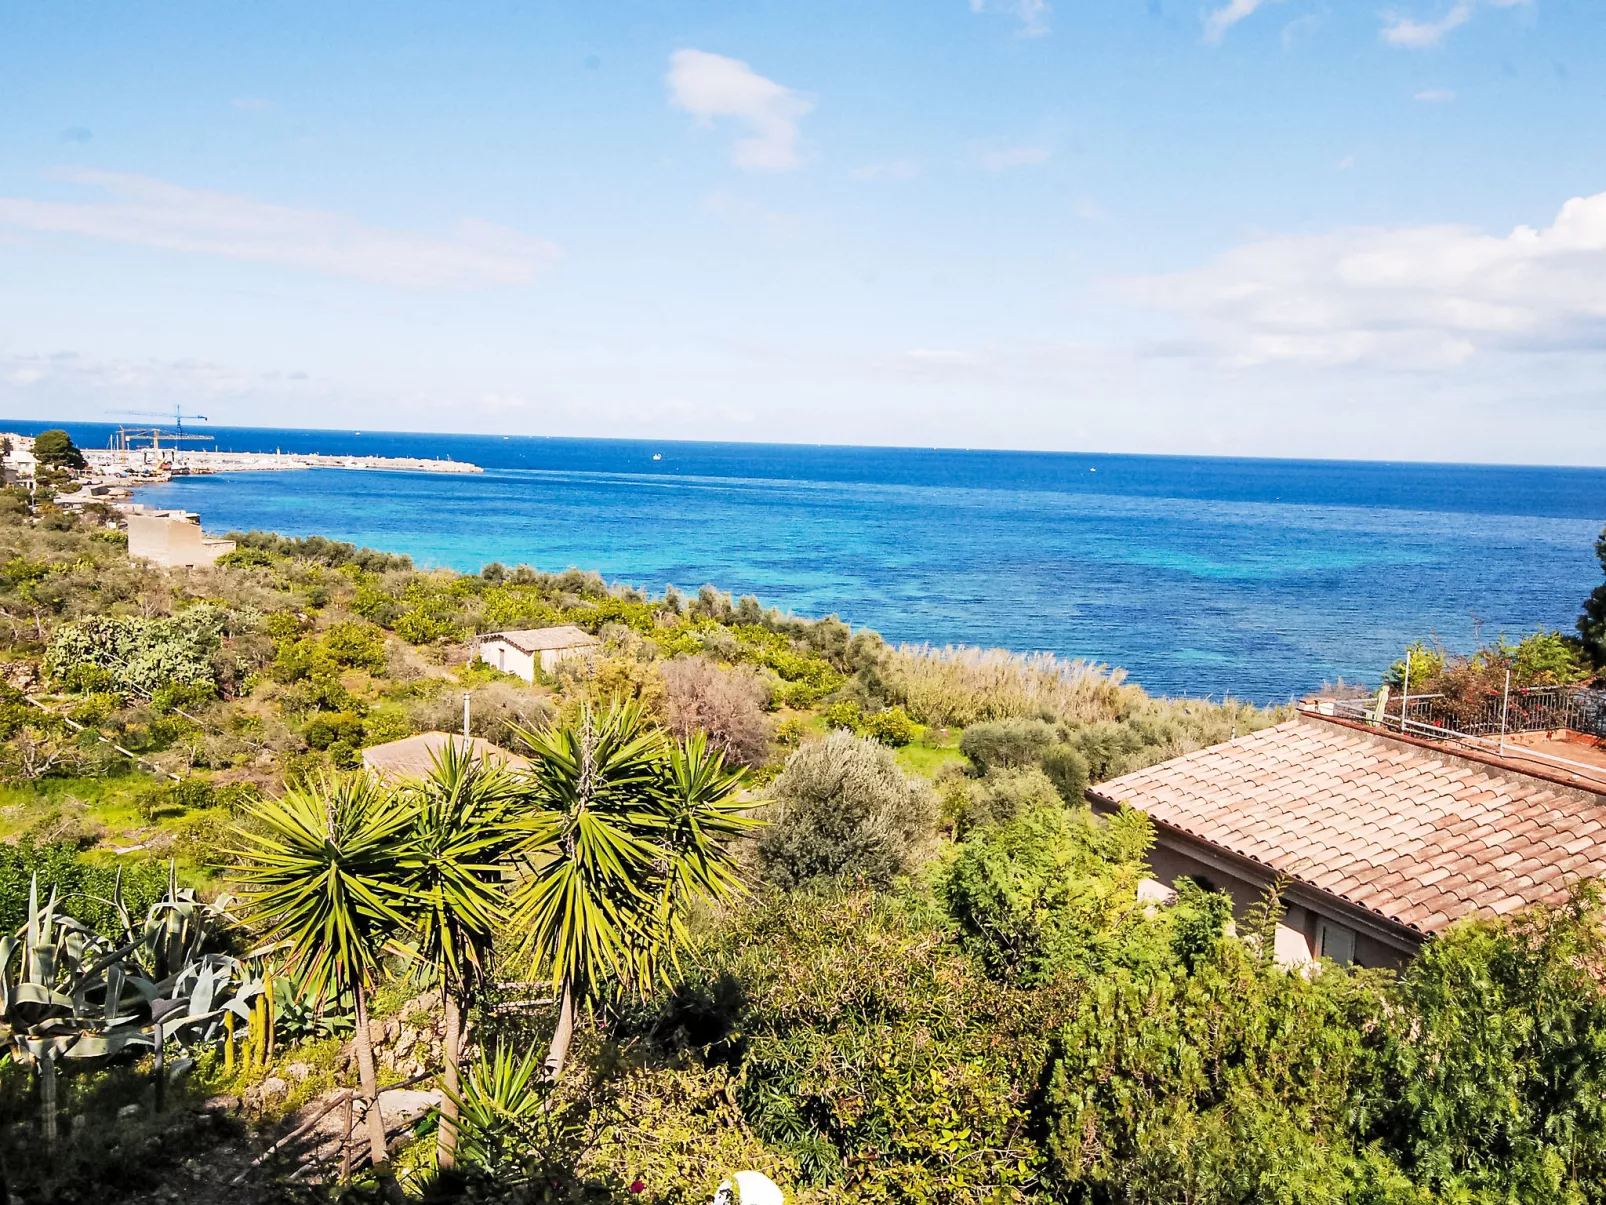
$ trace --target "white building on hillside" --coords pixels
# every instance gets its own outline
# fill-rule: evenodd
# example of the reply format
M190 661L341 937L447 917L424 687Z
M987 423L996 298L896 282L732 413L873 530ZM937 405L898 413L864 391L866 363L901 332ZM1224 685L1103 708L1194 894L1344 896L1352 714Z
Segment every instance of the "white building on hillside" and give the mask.
M498 632L481 636L477 657L497 669L534 682L537 664L545 674L551 674L563 660L573 657L591 655L600 642L594 637L573 625L561 625L545 628Z
M167 567L212 565L219 557L235 550L235 541L204 537L198 516L181 510L149 510L137 505L123 507L127 528L130 556L145 558Z

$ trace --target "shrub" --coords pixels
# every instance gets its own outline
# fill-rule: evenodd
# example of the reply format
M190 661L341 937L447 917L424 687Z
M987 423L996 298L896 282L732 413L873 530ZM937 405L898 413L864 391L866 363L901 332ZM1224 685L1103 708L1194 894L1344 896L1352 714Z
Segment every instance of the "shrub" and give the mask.
M139 692L148 696L167 686L215 686L212 656L220 646L226 613L211 603L196 603L170 618L156 619L92 617L58 626L43 659L48 673L58 681L84 682L91 689L106 689L106 681L99 675L91 685L84 676L84 666L103 670L117 690Z
M342 743L349 749L362 745L364 732L363 717L353 712L317 713L309 719L303 730L303 736L310 747L319 750L328 750L337 742Z
M734 1052L741 1062L727 1092L780 1168L760 1161L732 1166L757 1166L788 1188L787 1201L921 1205L990 1205L1034 1199L1041 1159L1029 1135L1032 1102L1053 1030L1047 1003L985 978L972 960L945 938L937 916L899 897L869 892L773 893L738 911L691 970L688 984L666 1002L664 1021L679 1020L675 1036L690 1045ZM685 1153L696 1159L716 1143L717 1132ZM706 1186L702 1190L671 1198L689 1204L710 1199ZM680 1116L673 1103L652 1108L645 1116ZM698 1113L720 1119L719 1094ZM662 1094L677 1103L687 1094L669 1090ZM674 1087L676 1080L660 1072L657 1081ZM744 1157L726 1141L726 1157Z
M211 683L179 683L175 682L162 687L153 693L151 699L151 708L160 715L199 707L216 697L216 691Z
M249 547L238 548L216 559L215 565L225 568L271 567L274 563L273 557L267 552L261 549Z
M710 745L724 753L728 760L750 766L760 765L768 756L771 724L763 709L769 697L767 688L752 669L723 670L703 657L677 658L663 667L662 674L666 690L665 727L682 741L698 729L707 733Z
M1243 735L1278 721L1285 712L1231 702L1221 705L1187 700L1144 700L1123 720L1090 724L1067 733L1065 742L1087 762L1090 781L1099 782L1229 739L1232 734Z
M1039 719L1011 719L977 724L965 730L960 741L961 752L983 773L996 769L1013 769L1036 764L1056 737L1053 725Z
M1072 968L1096 976L1116 963L1153 958L1162 950L1148 920L1133 905L1153 832L1143 814L1126 810L1103 824L1086 809L1072 812L1059 805L1056 795L1053 805L1037 807L1000 827L976 830L959 848L937 884L939 896L990 974L1029 984Z
M383 673L387 662L384 633L377 628L365 623L347 621L334 624L323 635L321 641L334 661L340 666L365 669L374 673Z
M412 644L421 645L459 636L461 630L447 618L432 614L425 610L415 608L404 611L394 622L394 629L397 635Z
M862 714L858 704L850 700L839 700L828 705L822 712L822 719L829 729L840 730L856 733L860 730L862 723Z
M1504 919L1458 925L1427 946L1403 975L1362 1100L1367 1137L1379 1141L1411 1178L1443 1200L1601 1201L1606 1180L1606 1128L1602 1124L1602 1101L1606 1099L1606 929L1597 887L1578 888L1567 905L1534 908Z
M794 748L800 744L808 729L808 722L804 717L793 715L783 720L776 726L774 737L777 744L787 748Z
M1043 752L1040 763L1042 771L1052 783L1065 803L1072 806L1081 806L1085 801L1085 793L1090 781L1090 772L1087 760L1075 747L1065 743L1057 743L1050 746Z
M112 901L119 888L119 866L89 861L68 841L34 846L26 840L15 845L0 843L0 933L14 934L25 921L31 880L38 874L42 901L54 890L67 914L107 937L121 936L122 928ZM154 902L164 895L169 882L166 863L154 861L134 862L121 866L120 884L123 902L131 916L143 916Z
M335 569L350 565L368 571L378 573L390 570L411 570L412 560L404 555L381 552L318 536L289 538L270 532L254 530L247 532L229 532L228 537L236 542L239 549L258 549L273 556L318 563Z
M1378 997L1365 989L1366 980L1337 971L1310 976L1263 968L1241 942L1222 942L1190 972L1179 965L1138 971L1120 969L1098 981L1062 1032L1043 1094L1050 1179L1064 1199L1102 1201L1339 1204L1343 1202L1421 1203L1425 1198L1407 1191L1394 1196L1356 1190L1352 1177L1365 1174L1344 1131L1365 1030L1377 1024Z
M898 748L907 745L914 739L915 726L901 705L875 712L864 719L862 727L863 734L885 745Z
M1000 770L991 772L979 780L967 782L960 778L957 785L959 794L949 805L950 817L953 821L956 835L963 837L973 829L1007 824L1030 811L1063 806L1061 797L1051 780L1040 769L1029 767L1023 770Z
M928 786L904 776L889 750L874 742L838 730L793 752L772 788L776 807L758 848L767 875L782 886L794 886L816 878L840 876L882 885L908 870L934 833L935 807Z

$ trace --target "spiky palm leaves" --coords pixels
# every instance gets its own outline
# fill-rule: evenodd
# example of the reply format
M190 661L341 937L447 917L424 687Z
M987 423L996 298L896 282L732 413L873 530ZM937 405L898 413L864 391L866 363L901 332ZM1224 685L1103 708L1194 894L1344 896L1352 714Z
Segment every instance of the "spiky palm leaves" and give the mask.
M456 1112L463 1015L487 969L496 936L505 922L506 885L503 874L520 839L513 822L520 792L518 780L508 771L477 756L466 743L450 742L435 760L429 773L406 793L414 811L408 847L401 861L403 893L398 903L422 958L439 971L446 1022L444 1053L446 1089L437 1137L437 1162L442 1168L453 1165L457 1131Z
M638 705L616 703L601 715L587 706L575 723L523 735L534 757L525 778L522 856L528 868L515 898L515 927L521 935L523 955L562 995L561 1017L547 1066L550 1075L561 1070L572 1028L575 994L585 998L611 982L642 988L663 974L685 936L685 913L694 900L727 898L740 888L734 864L722 841L753 823L733 800L744 775L724 769L722 755L710 751L700 735L677 748L647 723Z
M362 1089L370 1103L367 1113L371 1155L393 1200L400 1196L387 1171L385 1134L377 1100L377 1080L368 1028L367 997L382 955L405 923L398 906L414 811L367 774L357 773L322 778L251 806L237 858L248 910L267 936L286 943L288 964L319 999L349 989L356 1004L355 1043Z

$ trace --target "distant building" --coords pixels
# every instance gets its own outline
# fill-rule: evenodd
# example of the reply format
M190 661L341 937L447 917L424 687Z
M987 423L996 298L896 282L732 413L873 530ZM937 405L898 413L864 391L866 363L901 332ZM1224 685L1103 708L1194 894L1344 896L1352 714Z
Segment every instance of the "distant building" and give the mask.
M124 507L131 556L144 558L167 567L212 565L219 557L234 551L237 544L231 540L206 538L202 532L198 516L181 510L147 510L142 507Z
M0 460L0 472L4 485L31 484L37 473L37 462L32 452L33 438L15 433L0 433L0 440L10 444L10 450Z
M480 637L478 658L501 671L516 675L533 683L537 664L544 673L551 674L564 659L590 655L600 643L595 637L572 625L561 625L546 628L497 632Z
M1489 748L1406 735L1302 707L1296 719L1096 785L1087 792L1096 809L1136 808L1153 820L1157 839L1149 860L1155 876L1140 889L1140 899L1154 901L1170 894L1165 886L1184 876L1229 895L1240 918L1278 875L1286 876L1285 912L1276 934L1276 957L1287 965L1322 957L1369 966L1397 966L1411 958L1425 940L1465 917L1500 917L1534 904L1564 902L1572 881L1606 875L1606 760L1579 743L1571 759L1553 766L1539 764L1530 743Z
M364 767L381 779L392 782L420 778L426 775L447 747L454 744L461 748L464 738L460 735L433 731L362 749L361 754ZM531 763L527 759L477 737L468 738L471 752L476 758L515 769L527 768Z

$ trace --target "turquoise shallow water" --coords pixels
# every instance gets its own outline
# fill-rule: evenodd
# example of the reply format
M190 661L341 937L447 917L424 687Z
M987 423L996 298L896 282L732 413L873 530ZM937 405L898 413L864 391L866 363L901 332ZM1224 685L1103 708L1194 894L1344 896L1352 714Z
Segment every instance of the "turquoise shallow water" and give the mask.
M491 559L554 571L575 565L656 590L708 583L807 615L834 613L898 641L959 642L1058 652L1121 665L1152 691L1280 699L1338 677L1373 681L1408 639L1435 632L1452 645L1544 624L1570 630L1580 602L1601 576L1591 545L1606 516L1606 470L1288 461L214 429L220 448L450 456L486 466L483 476L326 471L198 476L144 491L146 501L198 511L209 532L266 527L288 534L320 534L411 554L419 563L473 570ZM81 444L104 447L108 427L72 426Z

